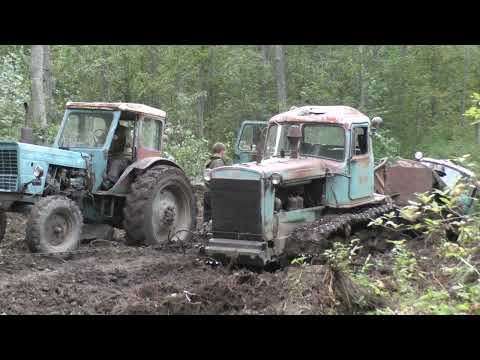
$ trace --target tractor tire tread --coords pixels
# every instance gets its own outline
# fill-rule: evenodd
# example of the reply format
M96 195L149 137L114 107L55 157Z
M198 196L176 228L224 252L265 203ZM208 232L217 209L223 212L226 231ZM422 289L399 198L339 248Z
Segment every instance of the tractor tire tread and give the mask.
M188 179L182 170L176 167L165 165L157 165L148 169L137 177L133 183L130 191L126 199L126 203L124 209L124 219L123 226L126 232L126 241L128 245L135 246L148 245L147 237L144 226L145 222L145 209L153 191L159 180L169 176L181 178L188 186L193 203L195 207L193 214L193 229L196 225L196 204L194 191ZM190 234L186 237L190 240Z

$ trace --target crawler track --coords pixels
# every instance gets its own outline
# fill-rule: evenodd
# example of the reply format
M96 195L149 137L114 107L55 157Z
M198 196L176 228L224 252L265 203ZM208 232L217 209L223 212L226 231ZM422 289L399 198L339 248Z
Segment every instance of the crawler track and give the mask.
M369 205L354 209L350 212L345 211L343 212L331 213L312 223L296 228L288 238L285 252L286 258L291 258L302 254L306 254L312 257L320 255L336 241L347 241L354 235L357 230L364 228L373 219L394 210L394 205L389 203L378 205Z

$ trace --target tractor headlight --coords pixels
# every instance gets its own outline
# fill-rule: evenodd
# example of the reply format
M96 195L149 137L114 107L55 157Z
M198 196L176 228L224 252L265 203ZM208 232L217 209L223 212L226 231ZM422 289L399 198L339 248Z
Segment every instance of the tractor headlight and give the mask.
M204 172L204 179L207 183L208 182L211 180L211 169L205 169Z
M44 173L44 169L40 166L37 165L34 169L33 171L33 175L37 178L38 178L42 177Z
M276 173L275 173L271 175L271 180L273 185L279 185L282 181L282 176L280 174Z

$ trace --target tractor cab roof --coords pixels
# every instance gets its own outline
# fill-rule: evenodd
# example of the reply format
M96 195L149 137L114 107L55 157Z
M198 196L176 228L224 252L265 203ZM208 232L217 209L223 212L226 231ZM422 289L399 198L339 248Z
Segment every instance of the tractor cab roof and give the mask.
M356 109L346 106L303 106L274 116L269 120L269 124L282 123L324 123L339 124L348 128L355 123L361 123L370 122L368 117Z
M130 118L132 114L133 115L139 114L165 119L166 117L166 112L162 110L151 107L146 105L134 103L124 103L120 102L114 103L92 102L69 102L65 105L67 109L80 109L103 110L122 111L126 117Z

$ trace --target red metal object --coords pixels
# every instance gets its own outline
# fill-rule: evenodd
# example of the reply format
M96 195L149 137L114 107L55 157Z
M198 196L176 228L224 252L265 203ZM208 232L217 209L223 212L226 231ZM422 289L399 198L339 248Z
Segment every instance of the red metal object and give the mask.
M396 165L386 169L385 193L394 196L396 203L401 206L408 205L408 201L414 201L416 198L416 194L432 191L434 179L432 170L424 166L416 167L408 167L400 165Z
M162 156L161 155L161 151L142 147L137 150L137 159L139 160L147 158L158 157Z

